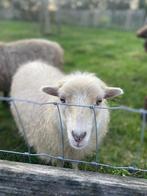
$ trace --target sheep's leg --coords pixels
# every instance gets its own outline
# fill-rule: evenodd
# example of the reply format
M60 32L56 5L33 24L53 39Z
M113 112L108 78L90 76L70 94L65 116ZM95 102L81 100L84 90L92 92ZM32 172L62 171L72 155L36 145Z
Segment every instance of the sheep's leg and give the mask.
M6 91L4 91L3 94L4 97L8 97L9 95L10 94ZM7 105L9 105L7 101L2 101L3 105L9 106Z
M47 165L52 166L52 160L50 158L47 162Z
M10 94L6 91L3 92L4 97L8 97L8 94Z
M72 163L72 168L77 171L79 170L78 165L78 163Z
M58 160L52 159L51 162L54 167L56 165L58 167L64 167L64 162L62 160Z
M57 160L57 167L64 167L64 161L60 160Z

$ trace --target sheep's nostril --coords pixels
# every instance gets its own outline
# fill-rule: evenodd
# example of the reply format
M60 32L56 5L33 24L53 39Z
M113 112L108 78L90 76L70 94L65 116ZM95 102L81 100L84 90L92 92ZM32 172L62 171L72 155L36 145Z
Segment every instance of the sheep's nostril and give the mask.
M72 129L72 135L74 139L76 135Z
M79 135L75 133L73 132L75 131L72 131L72 135L75 141L77 142L81 142L83 140L87 133L85 132L84 132Z
M84 132L79 136L83 139L86 135L86 132Z

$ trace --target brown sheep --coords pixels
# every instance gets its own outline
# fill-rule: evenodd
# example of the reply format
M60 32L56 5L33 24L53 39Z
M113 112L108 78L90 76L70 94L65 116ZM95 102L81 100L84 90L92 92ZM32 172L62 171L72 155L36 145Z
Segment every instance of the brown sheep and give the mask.
M23 64L34 60L40 59L45 62L61 69L63 68L63 57L64 53L62 48L61 47L58 43L46 40L40 39L25 39L27 40L13 41L15 42L5 43L0 43L0 89L4 94L4 96L8 96L10 88L12 78L16 71L18 67L19 67Z
M147 25L145 25L145 26L138 30L137 32L137 36L140 38L144 39L145 40L144 45L145 52L147 52Z

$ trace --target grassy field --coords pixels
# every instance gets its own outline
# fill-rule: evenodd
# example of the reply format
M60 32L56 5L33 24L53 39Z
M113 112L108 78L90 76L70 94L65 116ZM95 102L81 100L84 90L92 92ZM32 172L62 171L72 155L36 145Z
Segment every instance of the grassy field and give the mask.
M93 72L111 86L117 86L124 89L125 94L121 97L109 102L110 106L119 105L126 105L135 108L142 108L143 106L144 97L147 96L147 54L144 52L142 40L136 38L135 32L130 32L95 28L65 27L67 26L62 27L60 35L56 33L52 35L43 37L39 32L38 25L33 23L19 22L7 22L1 21L0 24L1 28L0 41L9 41L27 38L44 38L57 41L61 44L65 51L65 64L64 71L68 73L72 71L79 70ZM140 115L123 111L113 111L111 114L111 121L108 134L100 148L99 153L99 158L101 163L105 163L122 166L134 165L140 168L147 168L147 128L145 132L144 143L140 146L140 138L141 122ZM23 151L27 149L22 139L18 135L17 130L10 114L9 109L1 105L0 106L0 149ZM107 170L107 171L101 168L101 171L118 174L134 175L147 178L147 174L141 173L130 174L128 171ZM1 154L1 158L7 158L13 160L20 160L20 158L11 156L5 154ZM86 158L88 160L94 160L94 156ZM27 158L23 157L21 158L24 160Z

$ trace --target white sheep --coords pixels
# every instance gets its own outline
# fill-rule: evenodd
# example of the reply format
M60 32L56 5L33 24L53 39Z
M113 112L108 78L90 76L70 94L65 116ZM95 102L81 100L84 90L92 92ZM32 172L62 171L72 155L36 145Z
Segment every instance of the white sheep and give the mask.
M27 63L29 61L40 59L43 61L53 65L60 68L61 70L63 67L63 50L59 44L55 42L50 41L41 39L25 39L27 40L13 41L15 42L5 43L0 43L0 91L4 92L4 96L8 96L9 91L11 83L12 76L14 75L18 67L20 67L23 63Z
M65 75L56 68L48 65L42 62L37 61L28 63L22 66L21 67L14 76L11 88L11 96L15 98L30 100L43 103L50 102L59 102L68 104L85 105L98 105L103 107L107 107L106 99L112 97L117 96L123 93L122 89L119 88L109 87L92 73L82 73L78 72L69 75ZM48 104L40 106L16 101L15 103L20 114L25 130L27 143L31 146L33 146L37 153L46 153L55 156L62 156L60 124L57 106ZM96 148L96 136L94 118L93 110L87 107L68 106L64 104L59 106L60 108L64 131L64 148L65 158L69 158L81 160L85 158L85 156L92 154ZM96 109L96 114L98 134L98 144L100 144L107 131L107 128L109 120L109 113L108 109ZM20 132L23 136L23 131L15 110L13 103L11 103L11 109ZM49 160L45 157L41 157L47 161Z

